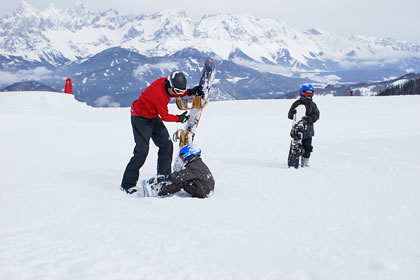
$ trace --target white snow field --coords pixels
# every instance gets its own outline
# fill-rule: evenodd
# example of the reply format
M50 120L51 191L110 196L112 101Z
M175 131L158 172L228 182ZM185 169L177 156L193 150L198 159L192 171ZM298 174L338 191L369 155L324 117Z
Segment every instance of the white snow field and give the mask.
M322 115L315 127L314 148L310 168L294 170L287 167L291 120L287 120L287 112L293 100L262 100L211 102L204 110L194 143L202 147L204 161L209 166L216 180L214 196L204 200L178 195L165 198L138 198L127 195L118 190L122 175L134 147L131 129L129 108L97 109L75 101L71 95L46 92L0 92L0 279L223 279L295 279L300 280L389 279L420 280L420 96L382 97L314 97ZM152 141L148 159L141 171L141 179L155 175L157 150ZM166 123L170 133L183 126L176 123ZM171 103L170 112L180 114L179 110Z

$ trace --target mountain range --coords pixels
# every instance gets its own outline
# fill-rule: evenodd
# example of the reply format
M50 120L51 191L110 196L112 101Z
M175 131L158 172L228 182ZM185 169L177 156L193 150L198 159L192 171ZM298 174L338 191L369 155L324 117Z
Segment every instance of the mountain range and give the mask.
M399 41L389 38L381 39L358 36L344 37L325 31L313 28L302 32L276 19L259 19L249 15L216 14L203 16L200 20L190 19L183 10L164 10L151 15L124 15L115 10L100 12L89 11L80 1L71 9L59 10L52 3L45 11L39 11L22 0L14 13L0 18L0 88L20 81L37 80L57 90L63 90L66 77L71 77L76 98L93 106L128 106L148 84L158 77L167 76L172 70L179 69L185 72L191 87L195 85L199 79L202 64L206 56L211 55L217 63L216 83L212 93L212 100L241 99L282 98L296 90L300 84L309 82L321 89L329 85L344 85L377 82L388 80L413 72L420 72L420 45Z
M35 81L24 81L26 82L21 82L15 83L1 90L0 91L8 92L9 91L43 91L58 92L58 90L52 88L39 82Z

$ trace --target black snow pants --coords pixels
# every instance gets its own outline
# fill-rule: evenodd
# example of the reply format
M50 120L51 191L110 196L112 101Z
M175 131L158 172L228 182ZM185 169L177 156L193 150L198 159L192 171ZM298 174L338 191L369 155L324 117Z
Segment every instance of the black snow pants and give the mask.
M304 149L304 152L303 157L306 158L310 158L311 153L313 150L312 141L312 137L308 137L308 138L302 140L302 144Z
M136 144L133 153L133 155L126 168L124 173L121 185L124 189L128 189L136 185L139 177L139 170L143 165L148 154L150 137L159 149L158 153L157 174L166 175L171 173L171 168L173 149L173 145L168 132L160 117L150 119L139 116L131 116L131 121L135 142Z

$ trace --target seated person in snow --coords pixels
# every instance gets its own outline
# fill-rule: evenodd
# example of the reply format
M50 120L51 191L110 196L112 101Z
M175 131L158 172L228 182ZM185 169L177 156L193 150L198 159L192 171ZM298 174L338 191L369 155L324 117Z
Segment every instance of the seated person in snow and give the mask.
M179 155L184 163L184 168L177 172L170 173L169 175L161 175L149 179L148 184L151 189L150 193L154 196L163 196L175 193L181 191L182 188L193 197L202 198L206 198L214 189L215 181L208 167L204 163L201 158L201 149L195 145L189 144L181 148Z

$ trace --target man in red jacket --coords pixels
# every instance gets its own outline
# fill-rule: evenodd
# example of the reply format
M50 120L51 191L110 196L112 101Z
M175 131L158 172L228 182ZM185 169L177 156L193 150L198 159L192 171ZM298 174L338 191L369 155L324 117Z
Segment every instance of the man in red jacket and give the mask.
M190 95L194 95L198 93L199 86L187 90L187 81L185 75L180 71L175 71L170 74L168 78L163 77L156 80L142 92L139 98L132 103L131 110L131 122L136 145L134 149L133 154L125 170L121 185L122 190L130 194L136 191L136 186L139 176L139 170L143 165L149 152L149 142L151 137L155 145L159 147L157 174L162 175L167 175L171 173L171 166L173 150L173 145L170 137L168 131L162 121L185 123L188 119L187 111L179 115L173 115L168 113L168 104L171 98L175 98Z

